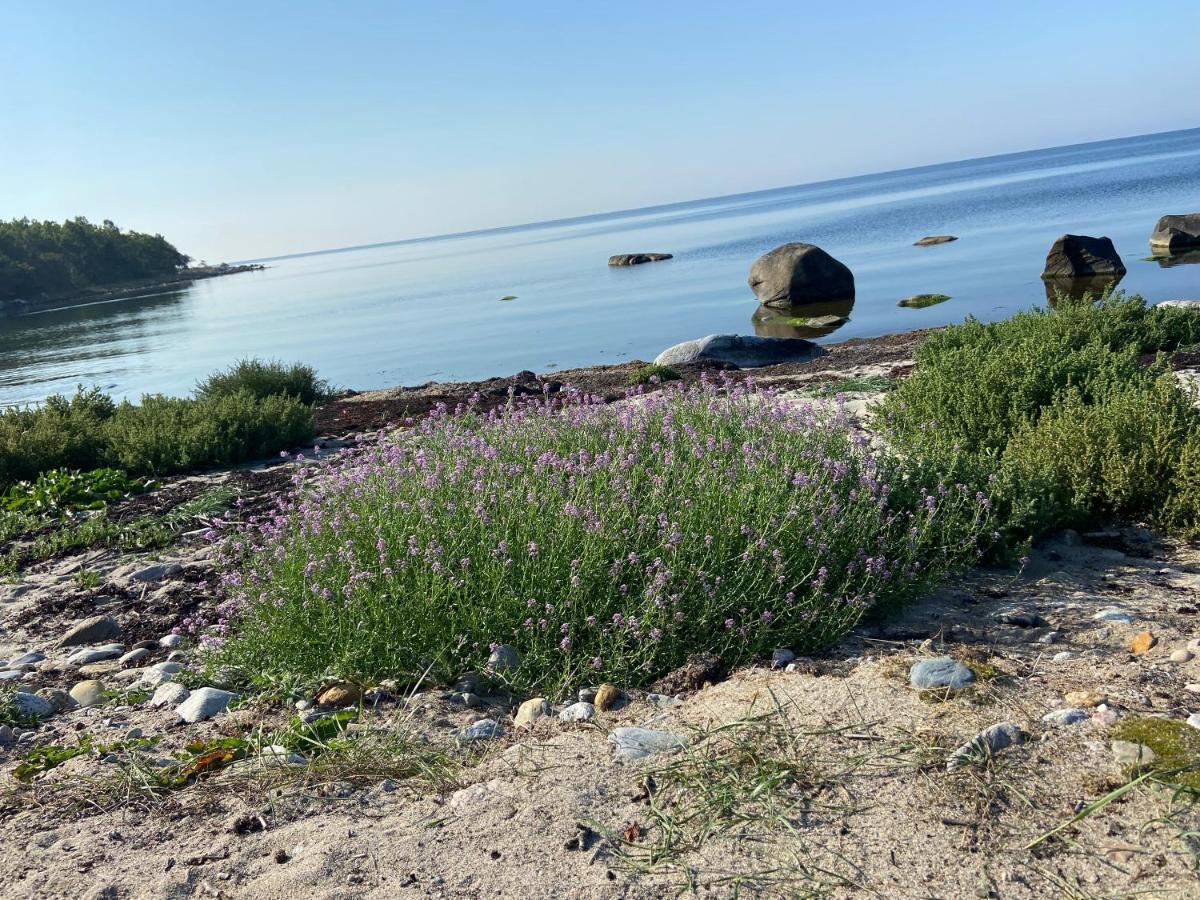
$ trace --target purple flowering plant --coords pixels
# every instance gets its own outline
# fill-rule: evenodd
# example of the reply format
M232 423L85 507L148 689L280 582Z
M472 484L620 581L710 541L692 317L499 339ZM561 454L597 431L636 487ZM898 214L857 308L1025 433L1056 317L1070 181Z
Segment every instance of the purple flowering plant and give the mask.
M647 393L637 386L618 404L568 390L559 395L517 399L485 414L472 406L438 410L408 430L380 435L337 457L309 461L296 473L294 488L273 513L213 531L224 566L223 600L209 621L199 624L216 665L232 666L251 680L275 673L337 674L362 678L415 677L428 670L443 679L483 666L490 646L512 643L521 653L521 678L546 690L602 679L643 684L700 651L717 652L733 665L785 645L800 653L817 650L841 638L867 611L898 605L922 593L947 573L974 563L991 531L988 500L961 486L944 484L910 460L875 452L841 410L805 405L747 384L723 379Z

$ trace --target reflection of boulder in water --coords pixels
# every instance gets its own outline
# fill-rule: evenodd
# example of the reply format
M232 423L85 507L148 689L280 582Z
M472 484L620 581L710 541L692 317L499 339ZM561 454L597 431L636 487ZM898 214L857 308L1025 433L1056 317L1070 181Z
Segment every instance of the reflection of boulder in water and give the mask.
M1061 278L1044 281L1047 300L1052 307L1057 305L1061 299L1078 302L1088 299L1095 300L1099 298L1107 291L1114 289L1120 281L1122 276L1092 276L1076 278Z
M782 310L760 305L751 318L755 334L762 337L802 338L811 339L831 334L847 322L854 303L852 298L804 305L802 314L796 314L798 310Z
M1155 256L1154 260L1160 267L1167 268L1181 265L1200 264L1200 249L1177 252L1161 256Z

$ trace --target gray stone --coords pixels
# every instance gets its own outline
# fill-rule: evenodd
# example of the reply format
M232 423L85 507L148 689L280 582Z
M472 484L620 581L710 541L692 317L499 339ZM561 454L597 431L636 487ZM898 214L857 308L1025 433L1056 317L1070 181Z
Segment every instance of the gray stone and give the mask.
M1109 607L1098 612L1091 617L1095 621L1101 621L1114 622L1124 624L1132 624L1135 618L1126 610L1116 607Z
M175 712L184 722L193 723L207 720L224 711L235 695L230 692L210 687L203 687L191 692L187 698L175 708Z
M11 727L6 724L0 725L0 746L8 746L15 742L16 738Z
M37 696L49 703L52 711L56 713L62 712L75 706L76 704L72 697L65 691L55 688L42 688L36 692Z
M918 660L910 669L910 682L912 686L922 690L939 689L959 690L974 682L975 676L971 669L962 663L949 657Z
M958 237L951 235L935 235L924 237L915 242L914 246L922 247L927 246L932 246L946 243L956 241Z
M531 698L520 705L514 717L514 723L517 727L532 728L538 719L552 714L552 709L548 701L543 698Z
M128 576L129 581L143 583L154 583L179 574L183 572L183 566L177 562L165 562L151 565L135 571Z
M1200 713L1191 713L1186 720L1186 724L1194 728L1200 729Z
M59 639L58 646L63 647L93 645L112 640L119 637L121 633L120 625L113 617L106 615L98 615L77 622Z
M578 696L579 702L594 703L596 697L598 692L598 686L591 686L587 687L579 688Z
M638 760L657 753L676 751L685 747L687 743L671 732L635 727L621 727L614 730L608 737L609 742L614 745L616 759L624 761Z
M1064 727L1074 725L1085 721L1090 717L1088 712L1079 708L1069 707L1052 711L1042 717L1042 723L1052 727Z
M771 668L779 669L784 668L795 660L795 653L789 649L783 648L779 648L773 651L771 659Z
M500 672L510 669L518 668L520 664L520 656L515 647L507 644L501 644L492 651L489 657L487 665L488 670L494 672Z
M1065 279L1104 276L1120 277L1126 273L1126 269L1110 238L1066 234L1056 240L1048 253L1044 270L1042 274L1042 279Z
M1002 722L993 725L977 734L973 739L955 750L947 760L947 770L953 770L977 762L983 761L1008 747L1021 744L1024 740L1024 734L1015 722Z
M997 614L996 618L998 622L1023 628L1031 628L1038 627L1045 624L1044 620L1036 613L1024 610L1010 610Z
M794 242L779 246L760 257L752 264L748 280L749 285L762 305L776 308L797 306L809 303L853 298L855 293L854 278L849 268L820 248L810 244Z
M0 682L7 682L19 680L24 675L26 670L20 669L7 669L3 670L0 670Z
M1057 653L1052 657L1052 661L1057 662L1064 662L1075 658L1076 654L1071 651L1064 650Z
M1181 648L1174 651L1170 654L1169 659L1173 662L1179 663L1191 661L1194 657L1194 654L1189 650Z
M469 692L464 692L456 695L459 701L467 708L479 708L482 704L482 700L477 694Z
M95 679L91 679L78 682L69 690L70 697L81 707L90 707L102 702L104 698L104 685L102 681Z
M801 338L777 338L727 334L715 334L674 345L661 352L655 359L656 365L674 366L706 361L724 363L743 368L753 368L784 363L805 362L823 354L823 350L817 345Z
M681 705L683 701L679 697L658 693L648 693L645 698L648 703L657 708L668 708Z
M7 664L7 668L16 669L30 668L43 661L47 658L45 654L35 651L31 651L19 655L9 660Z
M76 666L81 666L122 656L125 649L123 644L114 643L95 647L84 648L67 657L67 663Z
M634 253L630 254L620 254L609 257L608 265L612 267L617 267L630 266L671 259L673 255L669 253Z
M592 703L581 701L570 705L561 710L558 716L559 720L565 722L589 721L595 718L596 714L596 709Z
M1062 633L1059 631L1054 631L1052 630L1040 636L1037 640L1039 643L1048 644L1052 644L1056 643L1061 639Z
M489 719L482 719L460 730L458 734L460 740L470 742L502 737L505 731L495 720Z
M50 702L34 694L21 691L17 691L9 695L9 702L14 712L20 717L28 717L45 718L51 715L54 711Z
M174 648L184 643L186 639L183 635L173 633L162 636L159 640L159 644L165 648Z
M118 661L123 666L131 666L144 660L150 656L150 651L145 648L139 648L130 651L121 656Z
M176 661L167 661L154 664L148 667L149 671L159 672L170 675L177 674L184 670L184 666L180 663Z
M1152 749L1139 743L1120 740L1113 742L1111 748L1114 760L1119 763L1126 766L1140 766L1153 764L1157 757Z
M1200 246L1200 213L1177 215L1164 215L1157 222L1149 240L1152 250L1164 250L1171 252Z

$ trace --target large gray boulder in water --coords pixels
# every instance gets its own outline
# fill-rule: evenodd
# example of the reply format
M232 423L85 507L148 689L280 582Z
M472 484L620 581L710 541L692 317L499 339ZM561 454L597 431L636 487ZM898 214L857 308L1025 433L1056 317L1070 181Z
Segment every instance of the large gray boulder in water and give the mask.
M723 334L709 336L675 345L665 350L656 357L655 365L672 366L706 361L730 364L742 368L751 368L793 362L805 362L825 352L817 345L804 339L776 338Z
M854 278L849 268L820 248L810 244L794 242L779 246L756 260L751 267L748 283L762 305L775 308L797 306L811 303L854 298Z
M1151 250L1172 252L1179 250L1200 247L1200 212L1180 215L1164 215L1158 221L1150 237Z
M1044 270L1042 274L1042 279L1063 278L1076 278L1098 276L1113 276L1118 278L1126 274L1126 269L1111 240L1107 237L1096 237L1066 234L1056 240L1048 253Z

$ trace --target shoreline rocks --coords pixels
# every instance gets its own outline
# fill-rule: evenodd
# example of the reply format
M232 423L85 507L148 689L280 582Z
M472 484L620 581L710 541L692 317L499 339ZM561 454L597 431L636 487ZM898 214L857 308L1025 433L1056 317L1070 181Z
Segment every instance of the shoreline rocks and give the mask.
M632 253L630 254L619 254L611 256L608 261L609 267L625 267L672 259L674 254L668 253Z
M1042 279L1068 279L1101 276L1120 277L1126 275L1126 269L1110 238L1081 235L1065 234L1057 239L1048 251Z
M1171 214L1160 217L1148 241L1152 251L1164 251L1169 252L1200 247L1200 212L1184 214Z
M768 307L783 308L818 302L853 299L855 291L853 274L848 267L817 246L798 241L779 246L760 257L752 264L748 280L749 285L761 304Z
M914 243L914 246L920 247L933 246L955 241L959 238L953 235L934 235L923 237Z
M806 362L824 353L819 346L807 340L798 338L768 338L745 335L715 334L694 340L682 342L664 350L654 360L656 365L674 366L705 361L726 363L741 368L753 368L784 363Z

